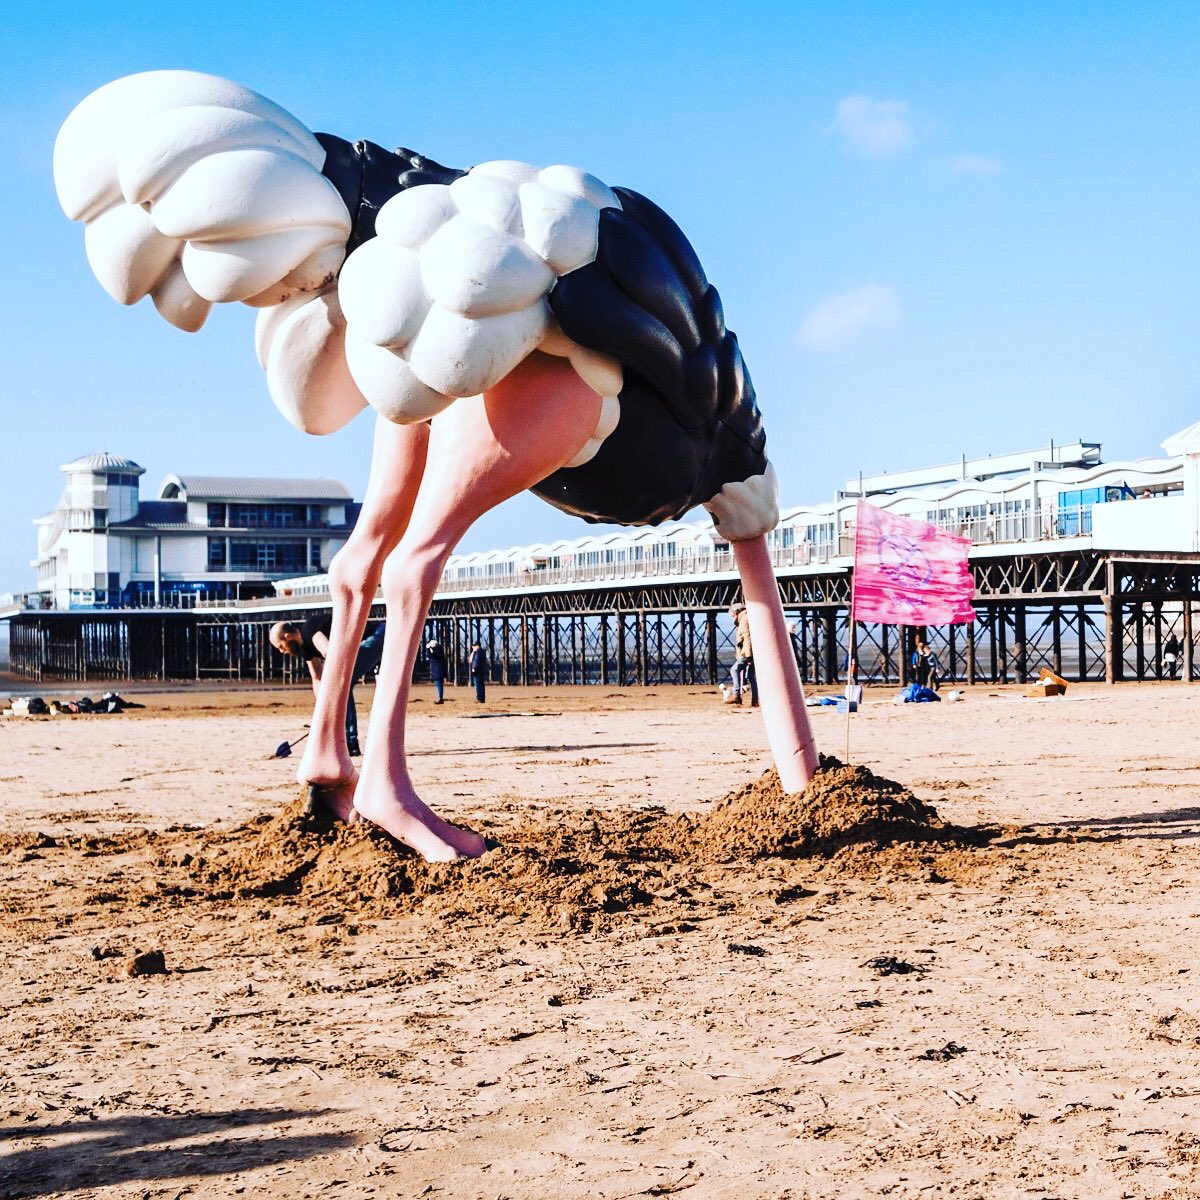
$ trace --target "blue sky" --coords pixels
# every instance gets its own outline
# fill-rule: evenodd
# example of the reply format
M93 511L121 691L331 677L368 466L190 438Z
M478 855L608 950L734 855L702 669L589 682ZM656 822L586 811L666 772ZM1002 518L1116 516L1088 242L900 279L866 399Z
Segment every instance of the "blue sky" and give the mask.
M81 230L59 212L49 166L56 128L82 96L110 79L139 70L182 66L232 77L281 103L313 129L412 147L454 166L502 157L573 164L652 196L680 221L721 293L755 380L785 504L826 498L849 476L1073 439L1102 440L1107 458L1156 455L1161 439L1199 417L1200 7L1194 3L824 4L694 3L331 5L215 3L170 12L162 4L4 6L0 29L6 63L0 122L8 162L0 177L0 245L8 279L0 297L6 368L1 389L8 500L0 511L0 592L32 587L33 516L52 507L63 485L58 464L104 447L147 466L146 494L169 472L335 475L360 495L369 465L370 415L329 438L310 438L290 428L271 406L252 348L253 313L237 304L216 311L199 335L172 330L146 302L126 311L103 294L84 261ZM526 496L485 517L463 544L470 549L572 535L584 526Z

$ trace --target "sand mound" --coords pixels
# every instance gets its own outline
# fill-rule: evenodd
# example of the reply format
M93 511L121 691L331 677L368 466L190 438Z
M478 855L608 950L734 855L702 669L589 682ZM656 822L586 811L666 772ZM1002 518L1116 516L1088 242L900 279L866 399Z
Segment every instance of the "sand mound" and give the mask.
M847 766L823 755L818 772L803 793L785 793L774 769L718 802L704 818L694 819L690 834L690 857L701 862L724 862L771 857L827 857L848 846L883 847L905 842L924 843L942 839L949 831L933 807L921 801L899 783L875 775L864 766Z
M671 865L658 837L670 828L661 809L634 813L565 812L517 813L494 829L502 844L478 860L449 864L429 864L379 830L366 824L345 825L311 817L299 799L278 814L249 823L226 834L211 833L189 865L190 875L207 892L233 901L302 894L308 898L334 898L343 903L384 902L389 908L456 917L530 919L562 928L591 927L611 915L653 902L652 891L667 886L666 874Z
M784 793L775 770L720 800L705 816L670 816L662 810L536 810L519 802L500 808L487 830L501 845L477 861L430 865L376 828L365 824L346 825L310 816L303 801L229 831L208 831L187 864L189 874L202 893L234 902L297 894L351 905L382 904L396 910L463 918L514 918L562 928L589 928L606 923L609 917L656 904L656 894L674 897L709 866L775 857L832 857L853 846L857 854L880 854L896 846L952 842L956 832L901 784L826 758L811 785L801 795Z

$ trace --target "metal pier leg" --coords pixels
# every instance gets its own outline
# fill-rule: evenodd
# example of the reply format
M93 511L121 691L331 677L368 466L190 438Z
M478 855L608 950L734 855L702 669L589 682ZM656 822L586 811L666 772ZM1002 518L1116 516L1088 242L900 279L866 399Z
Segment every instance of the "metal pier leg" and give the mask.
M712 685L717 684L719 671L717 641L717 616L715 612L710 611L705 614L706 620L706 634L709 676L708 682Z
M1106 586L1103 600L1105 619L1105 683L1112 685L1120 676L1119 668L1121 607L1116 596L1116 575L1115 566L1110 560L1106 565Z
M1183 628L1182 667L1184 681L1190 684L1193 680L1193 664L1194 656L1193 633L1193 596L1189 594L1184 598L1182 617Z

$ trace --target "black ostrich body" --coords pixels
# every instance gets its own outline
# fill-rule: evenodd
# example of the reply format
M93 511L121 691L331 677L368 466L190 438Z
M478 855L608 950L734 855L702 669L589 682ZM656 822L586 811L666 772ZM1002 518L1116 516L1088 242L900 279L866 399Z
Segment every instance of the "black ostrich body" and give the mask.
M581 346L617 359L623 370L619 423L589 462L555 472L530 489L553 505L590 521L640 525L672 520L714 497L725 485L743 481L766 471L765 437L753 387L735 335L725 327L721 301L684 234L665 212L637 192L616 187L623 208L602 209L595 261L559 277L549 294L549 304L564 333ZM403 190L431 183L448 184L465 174L404 149L391 152L371 142L350 143L329 134L316 135L328 154L322 171L340 192L354 223L347 251L375 236L375 216L384 203Z

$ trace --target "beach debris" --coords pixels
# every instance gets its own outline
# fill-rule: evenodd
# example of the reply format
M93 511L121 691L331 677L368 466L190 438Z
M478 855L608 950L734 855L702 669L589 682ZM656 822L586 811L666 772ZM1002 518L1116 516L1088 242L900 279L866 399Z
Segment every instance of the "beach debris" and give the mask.
M1046 667L1042 667L1037 681L1029 686L1025 694L1028 698L1044 698L1065 695L1069 682Z
M85 695L74 700L64 700L53 697L48 700L40 696L17 697L12 700L10 708L4 710L5 715L20 716L50 715L115 714L133 708L143 708L142 704L126 700L117 693L109 690L98 701Z
M893 975L903 975L915 973L922 974L925 969L892 956L879 956L866 961L863 966L873 970L881 977L885 977Z
M738 954L749 956L764 956L768 953L763 947L753 944L729 943L727 947L728 952Z
M132 977L167 974L164 952L160 949L137 953L127 969L127 974Z
M927 1050L918 1056L918 1060L938 1062L945 1062L967 1052L967 1048L949 1040L943 1047Z

